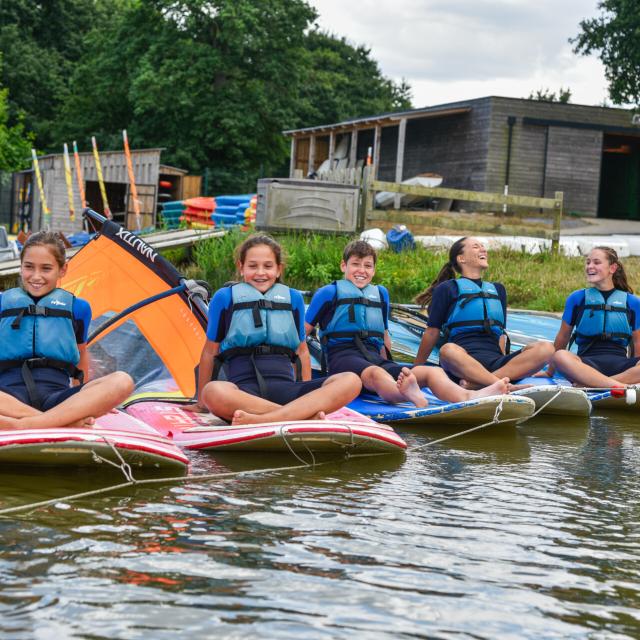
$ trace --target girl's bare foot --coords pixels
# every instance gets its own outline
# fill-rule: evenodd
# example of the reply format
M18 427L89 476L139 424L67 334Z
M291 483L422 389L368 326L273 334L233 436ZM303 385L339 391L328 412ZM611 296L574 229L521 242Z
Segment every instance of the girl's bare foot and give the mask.
M498 395L502 395L508 393L509 386L509 378L505 377L496 381L492 384L481 389L473 391L469 391L469 399Z
M508 384L508 393L515 391L533 387L534 386L536 386L532 384L510 384L512 383Z
M20 419L12 418L4 416L0 416L0 429L4 429L9 430L18 429L22 428L20 424Z
M462 379L459 382L459 386L460 386L464 389L471 391L479 390L481 388L480 385L474 384L466 380Z
M65 426L75 428L90 428L94 427L96 423L96 419L90 416L76 421Z
M231 423L233 425L258 424L256 423L266 422L263 416L257 414L253 414L240 410L236 410L233 415Z
M310 418L308 419L315 420L327 420L325 412L321 411L319 411L319 412Z
M426 398L423 394L419 386L416 378L409 368L403 367L397 381L397 387L399 392L409 401L419 408L423 408L427 406L428 402Z

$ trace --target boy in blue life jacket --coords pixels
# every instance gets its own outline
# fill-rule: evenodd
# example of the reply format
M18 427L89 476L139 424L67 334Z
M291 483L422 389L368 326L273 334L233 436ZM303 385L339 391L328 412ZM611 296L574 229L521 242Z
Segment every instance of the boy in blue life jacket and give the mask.
M441 368L432 366L401 366L390 359L391 342L388 331L389 295L385 287L372 284L377 258L376 251L365 241L357 240L346 245L340 267L345 279L334 282L319 289L313 297L305 316L305 328L308 336L318 324L320 341L326 354L328 373L353 372L360 376L364 388L390 403L412 402L416 407L425 407L428 402L420 388L427 386L440 399L450 402L459 402L478 397L507 393L508 379L497 380L491 385L479 390L467 390L452 382Z

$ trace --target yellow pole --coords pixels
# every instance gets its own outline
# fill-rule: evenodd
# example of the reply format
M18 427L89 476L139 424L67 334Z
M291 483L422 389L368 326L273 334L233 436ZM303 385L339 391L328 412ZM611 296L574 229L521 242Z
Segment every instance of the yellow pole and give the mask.
M137 192L131 156L126 129L122 131L124 148L127 164L130 185L135 215L136 226L137 230L141 230L142 225L139 202Z
M40 195L41 202L44 218L44 225L45 229L49 229L51 222L51 212L47 205L46 199L41 176L36 150L32 148L32 156L35 173Z
M103 176L97 144L95 136L92 136L92 145L98 180L103 203L104 214L108 219L112 219L112 215L109 207Z
M67 191L69 206L70 221L75 222L75 211L73 195L72 177L68 146L65 142L63 146L64 156L65 179L66 181Z
M81 208L84 209L87 205L86 201L84 180L83 173L81 165L76 141L73 141L74 159L76 170L76 176L78 184L79 191L81 204Z

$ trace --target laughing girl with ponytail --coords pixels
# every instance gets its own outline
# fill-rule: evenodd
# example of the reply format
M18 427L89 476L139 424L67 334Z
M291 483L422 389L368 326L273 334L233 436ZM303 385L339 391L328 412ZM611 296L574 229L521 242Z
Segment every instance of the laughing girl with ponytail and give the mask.
M449 252L449 259L443 266L435 279L427 289L416 297L416 302L429 310L428 326L424 333L416 359L417 365L425 362L435 345L440 341L440 363L453 379L458 379L468 387L474 388L491 384L502 378L517 380L537 372L546 363L553 353L553 346L547 342L535 342L514 353L508 354L506 334L507 296L503 284L483 281L482 277L488 266L487 250L478 238L464 237L454 242Z

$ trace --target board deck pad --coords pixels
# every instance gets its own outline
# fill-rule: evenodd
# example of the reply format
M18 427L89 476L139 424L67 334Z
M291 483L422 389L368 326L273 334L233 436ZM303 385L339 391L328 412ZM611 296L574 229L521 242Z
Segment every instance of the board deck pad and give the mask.
M535 407L534 401L527 398L510 395L484 397L457 403L447 403L435 397L426 387L423 391L430 404L425 408L418 409L412 403L388 404L377 395L363 394L347 405L352 409L377 421L390 423L391 425L400 424L423 425L435 424L476 425L493 419L500 404L502 404L499 420L514 419L514 424L526 420L533 414Z

